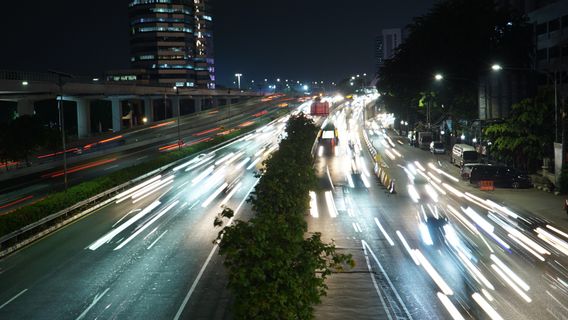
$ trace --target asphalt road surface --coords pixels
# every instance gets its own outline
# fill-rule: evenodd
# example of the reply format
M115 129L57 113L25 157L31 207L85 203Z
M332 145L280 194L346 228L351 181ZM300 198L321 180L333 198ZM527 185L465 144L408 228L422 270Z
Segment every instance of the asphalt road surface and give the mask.
M323 141L316 163L323 189L312 194L315 209L309 218L310 232L320 231L328 241L333 239L340 249L353 255L359 263L355 270L332 275L329 282L331 290L317 309L318 318L333 319L357 318L364 319L564 319L568 316L568 258L568 235L563 229L523 210L512 211L506 204L493 202L482 197L458 177L457 170L439 157L410 146L402 139L381 128L380 121L369 121L363 129L361 107L356 104L330 117L339 131L339 144ZM396 194L389 194L375 176L372 158L366 145L365 134L381 156L380 164L395 181Z
M259 129L233 142L196 156L162 176L156 176L117 196L115 202L0 261L0 319L88 319L105 318L128 319L224 319L230 315L228 309L230 298L225 287L224 272L213 241L219 231L213 227L214 218L221 210L221 204L237 210L237 218L247 218L243 214L250 213L246 200L256 184L255 172L266 157L276 149L285 125L286 117Z
M162 153L177 149L178 132L176 118L149 125L143 128L125 132L104 140L109 142L96 144L90 143L82 147L82 153L72 152L68 153L68 182L69 186L137 164L150 160ZM228 106L207 110L200 113L181 117L180 136L186 147L213 137L229 130L252 124L274 116L282 108L278 106L283 99L291 103L288 97L277 97L273 99L264 98L251 100L231 106L230 118L227 110ZM49 157L34 160L41 163L36 166L12 172L6 172L0 175L0 214L6 213L20 207L36 201L55 190L62 190L64 186L62 155L54 155Z

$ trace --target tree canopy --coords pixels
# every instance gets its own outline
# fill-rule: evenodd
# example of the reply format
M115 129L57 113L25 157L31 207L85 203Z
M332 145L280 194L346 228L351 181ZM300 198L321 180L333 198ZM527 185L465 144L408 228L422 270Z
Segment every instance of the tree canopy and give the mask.
M321 241L321 234L315 232L306 238L307 224L304 217L309 209L309 190L316 188L316 180L311 157L311 147L316 137L317 129L311 120L302 114L290 118L286 130L287 136L280 142L279 149L264 164L263 174L250 200L255 216L248 221L237 220L231 225L224 226L217 238L229 275L228 286L235 295L234 311L236 319L313 319L313 305L320 302L320 298L326 291L325 279L335 268L340 269L346 264L354 264L350 255L336 254L334 244L326 244ZM215 226L222 226L224 219L233 218L233 211L227 207L215 220Z
M552 147L554 139L554 130L550 130L554 123L554 107L553 94L549 91L542 91L534 98L526 99L512 106L512 110L510 116L504 123L491 125L484 130L488 140L492 142L490 150L494 155L498 155L503 160L523 169L530 170L544 157L552 157Z
M434 118L444 114L450 114L456 119L471 119L477 117L477 93L479 85L479 76L489 73L491 64L496 62L517 68L529 66L532 49L530 38L531 30L526 18L505 7L496 7L494 0L446 0L438 2L426 15L415 18L407 28L408 36L398 48L394 57L386 61L384 66L380 71L379 92L384 93L386 106L392 112L405 117L409 111L423 110L423 106L419 106L419 100L426 96L432 96L431 92L436 92L434 101L431 106ZM434 76L438 72L445 78L440 81L435 81Z

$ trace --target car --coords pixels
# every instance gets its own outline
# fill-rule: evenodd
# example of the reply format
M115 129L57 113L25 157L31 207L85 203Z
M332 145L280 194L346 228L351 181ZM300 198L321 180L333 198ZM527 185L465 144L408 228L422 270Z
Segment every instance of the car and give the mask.
M481 181L493 181L493 185L496 187L509 188L528 188L532 187L532 182L529 176L521 172L514 168L498 165L480 164L482 165L472 165L469 175L469 183L476 185L480 185Z
M446 150L444 144L440 141L434 141L430 143L430 152L432 152L434 154L444 154Z

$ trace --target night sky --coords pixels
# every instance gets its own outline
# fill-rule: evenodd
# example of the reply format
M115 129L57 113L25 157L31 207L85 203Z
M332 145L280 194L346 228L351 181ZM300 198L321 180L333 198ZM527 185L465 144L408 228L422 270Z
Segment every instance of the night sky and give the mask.
M213 16L216 66L218 83L229 84L234 80L234 73L239 72L244 74L243 83L255 79L271 78L336 81L349 74L374 72L374 40L383 28L403 27L410 22L412 17L425 14L435 0L355 0L345 1L323 0L216 0ZM0 51L0 68L11 70L45 71L50 68L80 75L100 75L106 70L129 68L128 21L127 12L129 0L99 0L93 1L53 0L49 1L5 1L0 12L0 33L2 44Z

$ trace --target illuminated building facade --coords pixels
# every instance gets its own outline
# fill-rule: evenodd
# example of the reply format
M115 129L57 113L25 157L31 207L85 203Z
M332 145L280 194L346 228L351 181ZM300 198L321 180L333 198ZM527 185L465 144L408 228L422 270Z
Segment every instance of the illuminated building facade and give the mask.
M150 84L159 84L183 87L215 88L215 74L213 52L212 23L210 0L132 0L129 5L130 27L131 63L132 69L141 69L146 70L148 80Z

